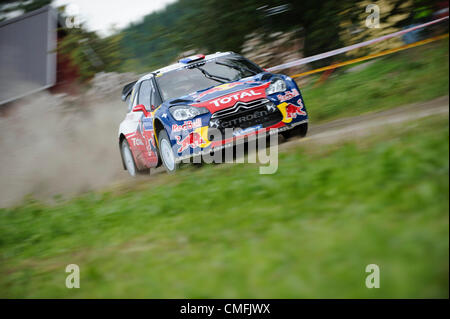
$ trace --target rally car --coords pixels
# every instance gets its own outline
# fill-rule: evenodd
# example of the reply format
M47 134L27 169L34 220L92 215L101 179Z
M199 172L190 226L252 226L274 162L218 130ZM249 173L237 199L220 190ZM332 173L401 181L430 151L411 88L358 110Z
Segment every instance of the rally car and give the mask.
M118 136L123 166L132 176L162 164L168 172L174 172L182 160L194 156L209 153L249 136L273 130L287 136L296 135L303 136L307 134L308 116L301 93L295 82L288 76L268 72L239 54L231 52L220 52L206 56L197 55L181 59L177 63L152 72L125 86L122 91L122 100L128 101L128 111L120 126ZM226 133L232 129L232 136Z

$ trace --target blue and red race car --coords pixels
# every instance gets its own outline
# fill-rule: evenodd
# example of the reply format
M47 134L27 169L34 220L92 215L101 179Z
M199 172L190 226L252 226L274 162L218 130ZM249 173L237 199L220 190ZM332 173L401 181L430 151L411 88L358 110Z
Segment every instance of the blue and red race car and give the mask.
M182 59L177 63L150 73L125 86L122 92L122 99L128 102L128 111L119 128L119 142L124 168L133 176L140 172L162 164L168 172L174 172L183 159L212 152L243 138L273 130L287 136L296 135L303 136L307 133L308 117L301 93L295 82L289 76L269 73L242 56L232 52L205 55L197 55Z

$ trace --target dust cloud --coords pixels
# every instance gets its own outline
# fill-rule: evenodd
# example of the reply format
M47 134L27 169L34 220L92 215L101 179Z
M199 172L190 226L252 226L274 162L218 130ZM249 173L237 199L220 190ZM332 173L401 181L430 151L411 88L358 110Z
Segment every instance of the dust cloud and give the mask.
M56 195L72 195L98 188L123 179L128 179L128 174L122 168L117 138L118 128L126 112L126 106L120 99L120 90L105 98L81 97L69 99L53 95L45 91L37 93L8 105L6 111L4 105L0 118L0 207L9 206L21 201L28 194L40 199L51 199Z

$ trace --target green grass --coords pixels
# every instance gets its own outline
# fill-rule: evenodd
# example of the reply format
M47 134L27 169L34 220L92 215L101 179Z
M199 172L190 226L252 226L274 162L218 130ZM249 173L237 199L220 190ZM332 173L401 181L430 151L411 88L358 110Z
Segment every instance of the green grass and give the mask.
M449 45L448 38L437 42L410 49L380 58L363 70L350 73L344 72L355 65L337 69L336 74L322 84L317 85L317 80L321 75L314 76L307 86L301 88L310 117L313 122L318 122L344 116L351 116L371 111L383 109L416 102L424 101L448 94L449 86L449 56L448 51Z
M106 297L167 298L185 297L312 298L393 298L448 298L449 241L448 208L448 179L449 141L448 119L431 118L349 143L323 146L306 143L302 147L280 154L279 170L273 175L259 175L257 166L248 164L211 166L185 169L173 176L161 175L101 192L94 192L52 205L42 203L30 198L16 208L0 209L0 297L40 297L93 298ZM448 93L448 39L381 58L360 72L345 73L346 68L339 69L335 75L319 86L312 83L302 89L311 120L317 122L428 100ZM379 264L381 272L381 289L365 289L365 266L372 263ZM65 289L65 266L74 263L81 267L81 289Z
M20 206L0 210L0 297L38 297L95 298L99 297L174 298L244 297L251 298L381 298L399 297L404 298L448 298L449 240L448 210L449 138L448 119L430 118L353 142L330 146L306 143L301 147L280 154L279 170L273 175L259 175L256 164L208 165L200 169L190 168L182 170L175 176L162 175L130 187L125 186L105 192L90 193L66 202L48 205L30 199ZM81 267L81 289L65 289L65 266L74 263ZM381 289L365 288L365 266L373 263L378 264L381 272Z

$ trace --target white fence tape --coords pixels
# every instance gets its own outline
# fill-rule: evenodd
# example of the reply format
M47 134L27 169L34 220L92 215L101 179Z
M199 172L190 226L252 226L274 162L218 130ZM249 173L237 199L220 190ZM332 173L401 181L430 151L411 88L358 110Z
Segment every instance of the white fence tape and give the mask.
M289 62L275 66L267 69L269 71L274 71L292 67L308 63L329 57L372 44L388 39L405 34L409 32L435 24L443 21L449 19L449 16L441 18L423 24L393 33L374 39L352 45L338 49L319 54L304 58Z

